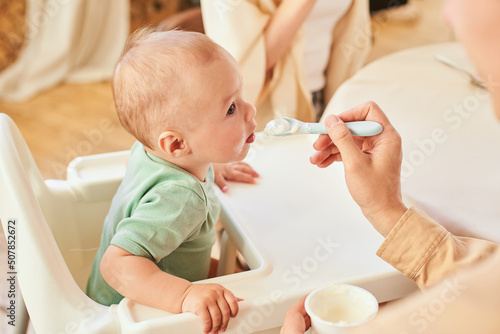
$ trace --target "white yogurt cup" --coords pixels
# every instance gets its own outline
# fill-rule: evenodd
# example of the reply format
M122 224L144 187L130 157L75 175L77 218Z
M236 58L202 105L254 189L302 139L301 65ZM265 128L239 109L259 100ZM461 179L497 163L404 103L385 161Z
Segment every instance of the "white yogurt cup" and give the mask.
M349 327L357 326L365 323L375 317L378 310L378 303L375 297L369 292L359 287L345 284L333 284L326 287L320 288L309 294L305 302L305 308L311 319L312 334L337 334L346 333Z

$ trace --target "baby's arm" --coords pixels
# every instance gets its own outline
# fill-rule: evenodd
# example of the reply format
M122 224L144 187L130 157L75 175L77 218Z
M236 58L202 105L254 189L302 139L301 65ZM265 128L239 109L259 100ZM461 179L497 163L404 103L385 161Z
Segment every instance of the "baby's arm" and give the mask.
M117 246L110 245L106 251L100 263L100 270L103 277L109 285L122 295L141 304L164 310L173 313L192 312L201 318L205 333L221 331L225 331L230 317L235 317L238 312L238 299L228 290L217 284L193 284L186 280L163 272L149 259L134 255Z
M213 163L214 177L214 181L217 186L224 192L228 191L227 181L230 181L255 184L255 178L260 176L251 166L244 162L234 162L232 163Z

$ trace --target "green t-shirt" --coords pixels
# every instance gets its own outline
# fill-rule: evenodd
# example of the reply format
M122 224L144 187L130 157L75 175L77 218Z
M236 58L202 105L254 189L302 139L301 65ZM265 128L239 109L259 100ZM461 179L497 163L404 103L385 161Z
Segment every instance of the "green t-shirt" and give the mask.
M214 229L220 210L220 205L212 189L214 176L211 167L204 182L199 181L196 177L177 166L147 153L138 141L132 148L125 176L114 198L104 223L100 246L94 260L91 275L87 284L87 296L104 305L117 304L124 297L107 284L100 273L99 266L103 255L111 243L135 255L150 259L163 271L175 276L194 281L206 278L209 270L211 249L214 243Z

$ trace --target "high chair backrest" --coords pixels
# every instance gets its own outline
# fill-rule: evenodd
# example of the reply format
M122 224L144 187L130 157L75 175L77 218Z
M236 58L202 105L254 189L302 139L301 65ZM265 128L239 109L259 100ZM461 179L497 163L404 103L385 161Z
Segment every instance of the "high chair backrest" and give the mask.
M98 246L103 220L109 206L112 194L116 189L117 180L113 180L112 187L95 200L89 200L88 195L84 190L88 187L73 174L73 181L48 180L44 181L22 136L12 120L6 114L0 114L0 217L6 238L16 247L10 251L14 262L10 269L18 281L29 313L37 333L65 333L76 332L83 321L90 325L91 319L100 318L102 323L102 315L107 314L109 308L98 304L89 299L83 292L95 251ZM99 187L92 188L92 183L89 189L98 191Z

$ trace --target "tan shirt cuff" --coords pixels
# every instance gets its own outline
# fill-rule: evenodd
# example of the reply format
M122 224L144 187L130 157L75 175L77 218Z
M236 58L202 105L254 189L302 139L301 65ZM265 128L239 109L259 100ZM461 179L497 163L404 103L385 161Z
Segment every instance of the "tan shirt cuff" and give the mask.
M415 280L418 274L434 252L442 242L448 233L446 229L432 220L428 216L414 208L409 208L394 227L378 250L377 255L397 269L410 279Z

